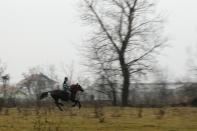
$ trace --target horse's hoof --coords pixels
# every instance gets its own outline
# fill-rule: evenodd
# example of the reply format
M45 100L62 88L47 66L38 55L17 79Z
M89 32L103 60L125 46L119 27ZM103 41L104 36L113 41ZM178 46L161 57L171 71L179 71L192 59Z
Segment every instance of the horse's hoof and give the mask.
M63 109L58 109L61 111L63 111Z
M75 105L72 105L72 107L75 107Z

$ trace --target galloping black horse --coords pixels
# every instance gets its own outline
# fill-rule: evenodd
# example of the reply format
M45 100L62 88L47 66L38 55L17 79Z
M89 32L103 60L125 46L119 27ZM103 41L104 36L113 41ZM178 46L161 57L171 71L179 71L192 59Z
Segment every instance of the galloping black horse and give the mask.
M61 107L62 106L64 105L58 101L60 100L58 99L65 101L69 101L69 100L75 103L72 105L73 107L76 106L77 103L79 108L81 107L80 101L78 100L76 100L76 95L78 91L82 91L82 92L84 91L82 87L77 83L78 84L74 84L70 86L70 92L72 93L65 92L67 91L59 90L54 90L46 92L43 92L40 96L40 100L48 96L49 93L51 96L55 101L56 106L62 111L63 111Z

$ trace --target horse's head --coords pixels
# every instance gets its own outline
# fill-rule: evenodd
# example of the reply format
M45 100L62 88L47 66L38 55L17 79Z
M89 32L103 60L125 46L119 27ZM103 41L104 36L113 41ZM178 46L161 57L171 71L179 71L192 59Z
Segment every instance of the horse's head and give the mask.
M70 91L78 92L79 91L84 92L84 90L81 86L81 84L80 86L77 82L77 84L71 85L70 89L72 90Z

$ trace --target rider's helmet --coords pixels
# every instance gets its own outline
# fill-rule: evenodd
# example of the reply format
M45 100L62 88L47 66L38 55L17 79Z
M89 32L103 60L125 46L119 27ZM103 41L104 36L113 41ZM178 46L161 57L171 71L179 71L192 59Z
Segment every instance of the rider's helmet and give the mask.
M67 81L68 79L66 76L64 80Z

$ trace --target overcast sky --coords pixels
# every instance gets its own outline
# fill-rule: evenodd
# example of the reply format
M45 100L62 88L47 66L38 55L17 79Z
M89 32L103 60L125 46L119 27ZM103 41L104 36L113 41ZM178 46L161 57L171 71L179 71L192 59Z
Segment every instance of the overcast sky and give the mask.
M70 64L73 60L76 65L81 60L76 46L81 43L85 36L85 32L82 26L79 18L78 5L79 0L0 0L0 59L6 63L8 67L7 72L11 74L12 81L18 81L21 77L22 72L26 72L28 68L39 65L46 65L51 64L56 65L59 69L62 63ZM170 39L169 43L171 47L165 50L160 58L160 63L162 67L168 69L171 73L172 77L181 77L185 72L185 61L187 58L187 54L194 54L197 44L197 7L197 0L159 0L158 5L158 9L166 16L167 20L165 24L166 29L166 33Z

